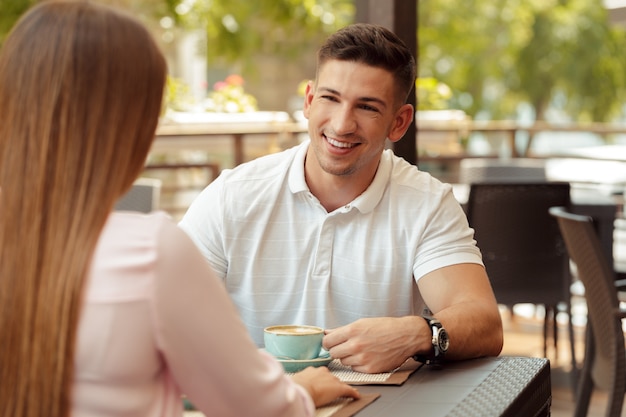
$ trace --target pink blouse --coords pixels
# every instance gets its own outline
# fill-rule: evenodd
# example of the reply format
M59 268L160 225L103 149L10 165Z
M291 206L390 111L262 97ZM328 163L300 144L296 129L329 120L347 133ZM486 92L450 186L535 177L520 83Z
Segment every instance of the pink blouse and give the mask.
M163 213L144 214L116 212L111 215L98 244L85 290L85 299L78 330L72 416L183 416L182 393L206 416L256 416L312 416L315 406L306 391L285 375L280 364L272 358L257 349L223 287L189 238Z

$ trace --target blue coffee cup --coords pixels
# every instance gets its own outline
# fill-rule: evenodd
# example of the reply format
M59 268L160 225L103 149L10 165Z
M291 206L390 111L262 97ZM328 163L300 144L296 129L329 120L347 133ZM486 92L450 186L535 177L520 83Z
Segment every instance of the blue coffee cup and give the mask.
M304 360L315 359L319 357L322 346L322 341L324 334L324 330L320 327L305 325L277 325L264 328L264 334L265 350L276 357L281 359Z

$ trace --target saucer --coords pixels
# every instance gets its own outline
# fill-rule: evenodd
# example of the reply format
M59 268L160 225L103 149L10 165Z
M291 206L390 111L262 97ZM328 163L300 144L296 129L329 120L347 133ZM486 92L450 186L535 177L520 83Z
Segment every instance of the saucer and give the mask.
M312 359L300 360L290 359L274 358L281 363L286 373L287 372L291 372L293 373L298 372L310 366L314 367L327 366L333 359L328 352L324 351L318 358Z
M334 359L329 356L324 356L313 359L305 360L277 359L283 366L286 372L298 372L310 366L317 367L323 366L327 366Z

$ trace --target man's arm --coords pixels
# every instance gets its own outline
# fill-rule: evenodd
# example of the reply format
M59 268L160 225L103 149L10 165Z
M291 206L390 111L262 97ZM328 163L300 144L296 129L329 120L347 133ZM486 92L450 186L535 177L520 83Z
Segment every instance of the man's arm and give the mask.
M426 304L447 330L450 337L450 347L445 356L449 359L464 359L485 356L496 356L500 353L503 343L503 332L501 318L495 297L483 266L476 264L460 264L439 269L427 274L418 281L419 289Z
M226 275L228 264L224 254L222 227L222 217L224 200L223 195L223 177L220 176L207 186L196 198L192 203L178 225L192 240L220 279L224 280Z
M447 331L450 339L450 346L446 355L446 359L464 359L485 356L495 356L500 353L503 343L502 322L496 301L487 276L483 267L477 264L459 264L438 269L422 277L418 283L421 294L426 304ZM416 354L429 355L432 351L432 332L425 320L417 315L397 318L388 317L360 319L348 325L328 330L323 343L325 348L329 350L332 357L341 359L342 363L353 367L355 371L373 373L389 371L399 366L408 358Z

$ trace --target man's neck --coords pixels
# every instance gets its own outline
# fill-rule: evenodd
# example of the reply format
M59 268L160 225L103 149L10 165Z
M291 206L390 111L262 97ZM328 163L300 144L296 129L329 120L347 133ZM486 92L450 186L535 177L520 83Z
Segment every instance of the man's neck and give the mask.
M316 178L315 181L310 181L309 178L306 178L307 183L312 194L316 196L324 208L330 213L340 207L347 205L363 192L365 190L355 190L353 185L348 181L335 181L333 177L326 181ZM330 176L328 173L324 175Z
M304 172L307 185L312 194L319 200L322 205L329 213L350 203L367 189L373 180L373 176L370 178L363 178L363 173L342 176L330 174L321 169L319 165L314 162L308 165L306 159ZM354 178L357 174L360 178Z

